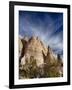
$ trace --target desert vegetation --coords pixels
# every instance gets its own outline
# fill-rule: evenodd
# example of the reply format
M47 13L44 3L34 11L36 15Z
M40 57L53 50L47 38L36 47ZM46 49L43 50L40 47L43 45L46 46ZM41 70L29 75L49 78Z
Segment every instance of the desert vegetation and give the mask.
M52 64L48 64L44 63L43 65L39 66L37 66L36 62L36 58L35 60L33 56L30 57L30 61L31 62L27 62L29 61L27 58L26 61L25 65L22 66L21 64L19 67L19 72L20 76L19 77L20 79L33 78L42 78L55 77L60 77L61 76L62 78L63 74L60 74L59 69L62 65L62 63L56 61L56 62Z

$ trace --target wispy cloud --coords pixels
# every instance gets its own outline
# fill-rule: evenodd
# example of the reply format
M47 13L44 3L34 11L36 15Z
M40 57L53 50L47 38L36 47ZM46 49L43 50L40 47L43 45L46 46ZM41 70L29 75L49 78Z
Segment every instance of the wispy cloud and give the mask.
M55 52L56 50L56 54L57 53L63 52L63 14L61 13L52 13L48 12L50 13L46 12L48 13L44 12L32 12L20 11L19 14L19 35L23 36L27 36L29 37L34 36L38 36L47 46L50 45L54 50Z

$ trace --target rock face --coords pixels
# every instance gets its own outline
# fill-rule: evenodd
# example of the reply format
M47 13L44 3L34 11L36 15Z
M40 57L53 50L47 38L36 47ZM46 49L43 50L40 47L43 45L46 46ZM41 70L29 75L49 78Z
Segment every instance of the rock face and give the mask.
M29 41L27 47L26 46L26 50L25 54L26 58L30 59L31 56L35 57L33 58L36 59L37 64L38 66L44 63L44 61L42 51L43 51L45 55L47 52L47 48L46 48L42 45L40 40L38 38L34 37L32 37Z
M36 58L36 62L38 66L44 63L44 61L42 51L46 56L47 52L47 49L39 39L38 37L31 37L29 40L28 42L27 40L27 44L26 44L24 49L23 49L25 53L24 54L22 58L22 62L24 57L29 60L30 60L30 57L33 56L34 58L35 60ZM25 38L23 42L26 42L24 41L28 39L26 39ZM24 61L25 63L25 58Z

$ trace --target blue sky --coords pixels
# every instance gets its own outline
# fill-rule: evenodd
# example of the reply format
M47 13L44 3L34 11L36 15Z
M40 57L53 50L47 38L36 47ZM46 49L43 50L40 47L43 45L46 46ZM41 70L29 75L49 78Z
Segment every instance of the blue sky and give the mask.
M38 36L47 46L50 45L50 46L54 51L54 52L58 54L58 53L62 55L63 55L63 13L57 13L53 12L55 13L51 12L35 12L31 11L33 12L29 11L19 11L19 36L23 37L26 36L30 38L32 36Z

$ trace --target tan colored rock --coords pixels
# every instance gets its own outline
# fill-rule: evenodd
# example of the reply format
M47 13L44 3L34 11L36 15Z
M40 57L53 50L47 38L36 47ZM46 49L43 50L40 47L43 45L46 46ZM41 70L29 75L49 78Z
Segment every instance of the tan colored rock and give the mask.
M25 68L29 70L30 69L29 66L32 67L33 65L33 69L35 69L37 66L38 68L38 74L40 74L36 76L38 77L42 77L46 75L46 77L50 77L48 75L49 72L51 78L52 77L62 77L63 75L63 62L61 58L60 59L60 55L55 55L51 48L48 46L48 49L44 44L39 38L34 36L35 37L31 37L29 40L28 37L25 37L21 39L19 37L19 51L20 57L19 55L20 58L19 59L21 60L20 65L21 67L20 68L21 70L25 70ZM34 63L30 63L34 61L35 60L36 66L35 68L34 65L35 67L35 64ZM31 74L33 72L32 70Z
M46 55L45 59L45 63L49 64L47 65L52 65L56 63L57 63L57 58L50 47L48 47L47 57Z
M42 51L46 54L47 50L46 48L37 37L31 37L31 39L30 39L26 48L25 57L29 59L30 59L31 56L35 57L33 58L36 59L37 64L38 66L44 63L44 61Z

